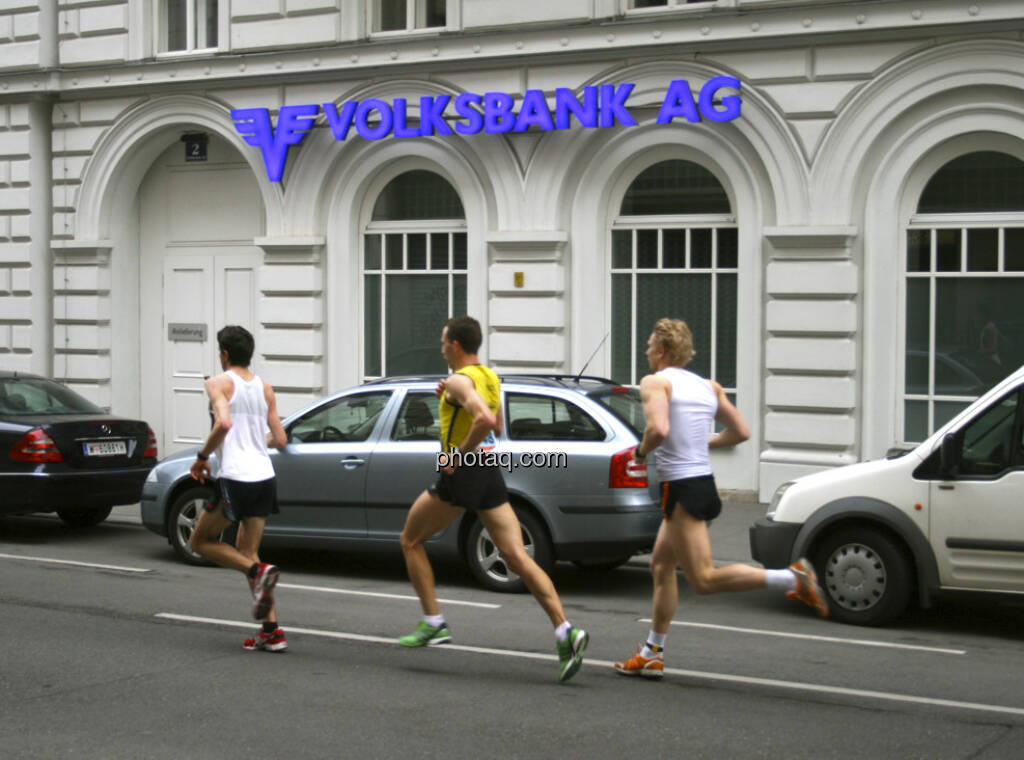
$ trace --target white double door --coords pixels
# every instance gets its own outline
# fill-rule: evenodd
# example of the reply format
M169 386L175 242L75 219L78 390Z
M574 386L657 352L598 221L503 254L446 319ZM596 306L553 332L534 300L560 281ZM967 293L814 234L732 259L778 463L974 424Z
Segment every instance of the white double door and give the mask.
M221 372L215 333L226 324L239 324L258 337L258 273L264 253L253 242L263 234L263 206L255 178L247 164L242 163L234 147L211 135L207 163L186 163L180 142L173 144L158 158L140 184L139 195L140 301L140 397L142 414L155 430L160 457L200 444L211 427L203 377ZM254 371L260 372L254 356Z
M205 377L220 372L216 332L226 324L240 325L256 334L256 279L259 255L230 248L206 249L201 253L168 255L163 261L163 316L162 337L163 394L161 456L202 443L209 430L210 418L204 383Z

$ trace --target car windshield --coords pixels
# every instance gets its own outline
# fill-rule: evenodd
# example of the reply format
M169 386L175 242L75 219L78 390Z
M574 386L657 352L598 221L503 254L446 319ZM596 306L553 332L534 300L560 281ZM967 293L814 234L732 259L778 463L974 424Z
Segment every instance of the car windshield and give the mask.
M628 427L637 437L641 437L646 423L643 407L638 389L624 386L612 387L589 393L589 397L601 404L608 409Z
M83 413L102 414L103 410L63 385L47 379L22 377L0 378L0 414L7 416L18 416L48 414L79 414Z

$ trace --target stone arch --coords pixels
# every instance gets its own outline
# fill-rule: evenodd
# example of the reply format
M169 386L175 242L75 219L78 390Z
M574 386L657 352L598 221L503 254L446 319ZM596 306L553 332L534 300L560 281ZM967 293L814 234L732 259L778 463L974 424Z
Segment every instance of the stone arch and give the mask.
M725 189L740 230L739 270L737 391L740 403L756 441L760 434L760 385L763 263L761 249L761 229L773 221L775 213L771 181L763 166L711 130L694 130L686 144L672 139L661 126L648 124L616 135L602 151L602 161L591 161L578 178L572 210L571 322L573 335L571 366L578 369L604 338L609 323L608 270L609 257L608 224L618 213L618 206L629 185L642 170L655 163L671 158L697 162L713 172ZM753 446L746 453L722 462L723 479L740 487L755 488L758 452ZM608 372L609 345L606 340L603 350L587 371L598 375Z
M836 188L853 207L853 221L863 223L863 339L861 348L863 371L862 457L881 456L895 439L896 380L901 347L893 337L892 324L902 324L902 231L914 210L925 183L940 166L957 156L980 149L1003 151L1024 160L1024 105L1019 97L1024 85L1024 52L1016 45L990 40L951 44L910 59L883 75L857 105L859 109L828 139L827 154L833 163L845 151L847 166L859 167L857 179ZM815 185L821 189L829 173L823 164Z
M603 163L608 150L642 131L659 132L664 143L684 146L695 140L737 156L767 183L768 192L761 196L765 204L767 224L799 223L807 214L807 166L797 139L779 111L754 88L742 89L742 116L730 122L675 125L657 125L655 120L669 80L687 78L692 88L714 76L733 72L711 65L689 61L659 61L605 71L584 84L619 83L632 80L636 86L628 104L639 126L614 129L575 130L548 133L536 153L526 178L531 217L542 221L537 225L563 229L570 221L554 217L559 210L569 208L582 185L581 177L595 163ZM561 182L544 182L544 176L564 177Z
M389 140L380 144L366 143L348 148L345 161L333 160L334 171L324 173L321 215L326 233L326 278L331 292L340 294L327 302L327 340L332 349L329 355L328 382L331 388L358 382L358 359L362 345L362 307L359 253L361 249L361 233L379 193L389 181L405 171L423 169L439 174L453 186L462 201L466 216L469 265L467 279L469 312L478 318L487 331L487 231L492 228L495 211L488 177L480 175L478 165L442 140L427 138L407 141Z
M952 43L936 47L902 60L880 74L847 102L835 123L823 138L810 176L810 197L814 201L813 216L820 224L856 224L860 208L864 208L868 191L893 155L893 145L907 145L906 139L937 120L970 110L977 112L979 124L984 121L984 110L1019 112L1024 81L1024 48L1012 41L987 39ZM856 172L851 182L850 171Z
M54 244L57 260L74 260L110 272L97 278L109 279L109 290L98 295L104 304L98 313L122 316L111 320L109 331L103 332L106 342L93 348L101 355L109 355L111 394L123 399L124 410L139 409L142 404L140 344L142 333L139 320L123 316L140 314L140 234L136 207L140 185L158 157L179 138L183 128L205 130L231 144L248 163L260 190L263 216L281 213L278 191L263 179L258 155L240 148L241 140L232 125L227 106L214 100L187 95L175 95L143 101L127 109L98 139L83 171L81 184L74 199L73 240ZM79 350L78 346L67 342L65 351ZM95 251L82 260L81 253Z
M103 134L85 168L77 200L75 220L75 237L82 240L105 239L130 204L143 177L157 157L179 137L178 132L184 127L197 127L213 132L237 148L239 153L252 169L262 196L268 229L281 227L281 191L267 181L259 151L247 149L234 127L228 105L211 99L188 95L175 95L150 100L128 111Z
M522 183L501 182L498 178L519 177L521 173L508 140L496 135L459 135L406 138L389 137L374 141L364 140L352 131L345 141L337 141L326 124L317 127L306 140L286 171L285 217L296 230L324 230L333 207L326 199L334 194L332 187L350 172L364 165L380 165L379 155L387 154L393 158L403 155L436 157L443 168L449 161L468 169L475 178L472 183L486 205L489 223L500 227L518 224L519 209L522 204ZM334 101L336 105L354 99L408 97L408 115L419 118L419 95L458 95L460 90L445 82L409 79L364 85L347 91ZM456 189L462 194L463 189L456 184Z

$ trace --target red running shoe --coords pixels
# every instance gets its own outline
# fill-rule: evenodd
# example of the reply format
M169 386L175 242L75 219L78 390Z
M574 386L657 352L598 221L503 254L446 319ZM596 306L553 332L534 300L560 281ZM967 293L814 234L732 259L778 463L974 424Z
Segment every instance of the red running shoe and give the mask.
M257 650L275 652L284 652L287 648L287 643L283 630L279 627L269 634L261 630L255 638L246 639L243 643L243 647L247 650L253 651Z
M253 615L256 620L262 620L266 618L273 605L273 589L277 582L279 574L278 568L271 564L259 563L256 574L251 583L254 602Z

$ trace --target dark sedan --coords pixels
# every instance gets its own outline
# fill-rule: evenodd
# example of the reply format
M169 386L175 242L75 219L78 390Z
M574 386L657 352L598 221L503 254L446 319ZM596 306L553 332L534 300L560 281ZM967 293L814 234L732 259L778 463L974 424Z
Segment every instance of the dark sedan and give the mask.
M69 526L82 527L98 524L108 516L113 506L138 502L147 473L156 464L157 450L154 432L145 422L111 415L60 383L32 374L0 371L0 514L20 514L55 511Z

